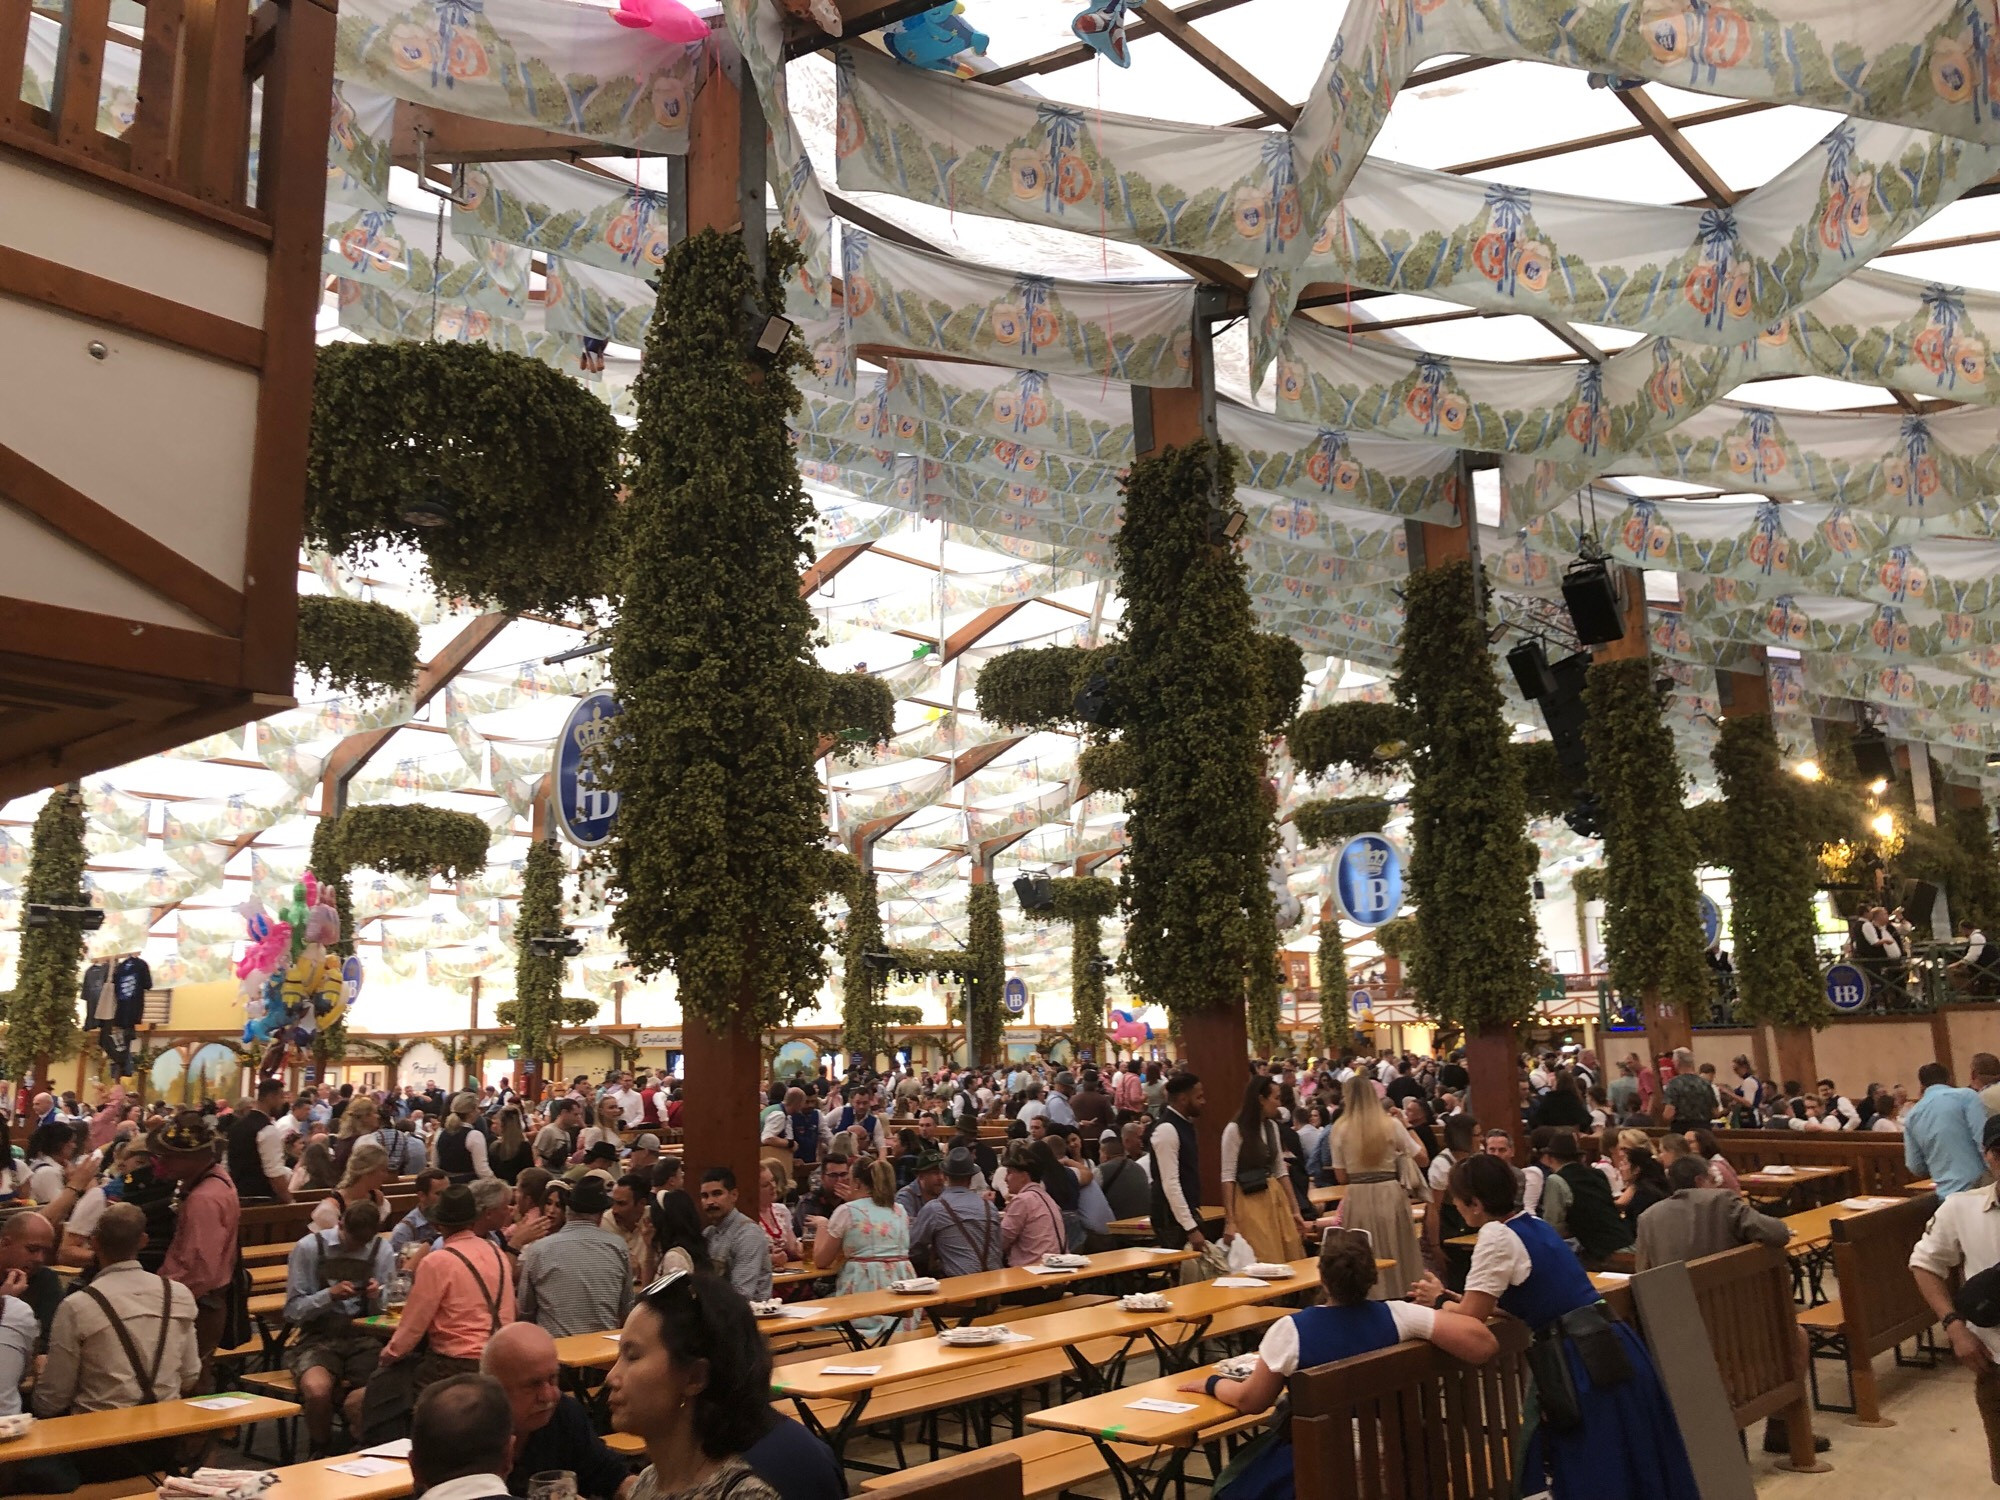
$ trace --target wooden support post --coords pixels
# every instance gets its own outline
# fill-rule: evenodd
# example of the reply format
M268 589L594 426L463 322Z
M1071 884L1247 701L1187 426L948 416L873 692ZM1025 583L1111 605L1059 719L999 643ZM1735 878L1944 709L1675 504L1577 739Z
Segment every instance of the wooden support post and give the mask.
M1221 1203L1221 1131L1239 1108L1249 1077L1249 1042L1246 1004L1242 994L1209 1010L1174 1017L1182 1059L1203 1082L1207 1105L1195 1124L1199 1146L1199 1165L1203 1203L1212 1205ZM1187 388L1133 387L1135 455L1142 459L1217 436L1212 346L1206 321L1198 317L1192 345L1194 377Z
M763 264L766 240L763 213L765 127L755 92L726 33L716 30L710 39L721 55L722 66L709 72L694 105L684 174L687 231L692 234L708 229L745 234L755 265ZM719 1031L693 1013L684 1013L683 1155L693 1182L708 1168L725 1165L734 1172L742 1202L754 1216L758 1159L757 1113L762 1072L762 1047L759 1032L737 1025ZM757 213L747 216L743 205L754 195Z

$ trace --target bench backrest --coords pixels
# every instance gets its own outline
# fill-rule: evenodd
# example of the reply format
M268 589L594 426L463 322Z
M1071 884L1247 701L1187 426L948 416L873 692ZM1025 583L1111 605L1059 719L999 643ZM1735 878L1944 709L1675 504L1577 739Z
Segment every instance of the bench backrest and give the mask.
M294 1243L306 1233L312 1213L326 1195L325 1189L307 1189L299 1200L289 1203L246 1204L239 1212L238 1246L278 1243ZM388 1210L381 1227L390 1229L415 1203L414 1187L393 1185L383 1190Z
M1939 1204L1935 1194L1926 1194L1889 1207L1832 1221L1832 1246L1844 1327L1851 1348L1872 1357L1931 1326L1937 1318L1921 1295L1909 1269L1909 1257Z
M1524 1355L1530 1339L1526 1326L1508 1318L1492 1325L1501 1347L1496 1358L1482 1365L1462 1364L1428 1343L1414 1342L1298 1373L1290 1383L1296 1493L1331 1500L1392 1500L1420 1496L1428 1500L1505 1500L1515 1494L1513 1472L1527 1376Z
M1782 1164L1819 1167L1849 1166L1852 1176L1840 1185L1841 1195L1897 1196L1914 1177L1905 1164L1903 1140L1901 1134L1861 1132L1811 1132L1767 1129L1747 1130L1718 1129L1714 1133L1722 1154L1740 1174Z
M953 1464L937 1475L927 1479L916 1479L868 1491L872 1500L1022 1500L1024 1485L1022 1462L1017 1455L1009 1453L991 1453L963 1465Z
M1763 1245L1747 1245L1686 1263L1694 1294L1737 1427L1742 1430L1797 1402L1805 1390L1806 1372L1794 1329L1796 1313L1789 1264L1782 1250ZM1605 1293L1605 1301L1621 1319L1637 1324L1630 1288L1617 1288Z

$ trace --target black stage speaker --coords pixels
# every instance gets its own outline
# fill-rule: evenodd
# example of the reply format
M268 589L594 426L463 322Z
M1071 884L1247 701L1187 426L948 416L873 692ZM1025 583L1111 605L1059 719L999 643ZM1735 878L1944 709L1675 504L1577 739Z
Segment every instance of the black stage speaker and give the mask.
M1863 781L1894 780L1895 772L1891 748L1879 729L1871 727L1858 732L1850 742L1857 770Z
M1045 872L1020 875L1014 882L1014 888L1021 910L1029 912L1044 910L1053 905L1051 879Z
M1586 645L1599 645L1619 641L1624 637L1624 624L1615 588L1604 562L1584 560L1570 565L1563 577L1561 588L1574 630L1580 642Z
M1897 903L1911 923L1924 935L1928 935L1929 925L1939 891L1937 885L1911 877L1901 883Z
M1523 695L1530 701L1543 700L1556 691L1556 686L1543 645L1539 640L1530 639L1519 643L1507 653L1506 660Z

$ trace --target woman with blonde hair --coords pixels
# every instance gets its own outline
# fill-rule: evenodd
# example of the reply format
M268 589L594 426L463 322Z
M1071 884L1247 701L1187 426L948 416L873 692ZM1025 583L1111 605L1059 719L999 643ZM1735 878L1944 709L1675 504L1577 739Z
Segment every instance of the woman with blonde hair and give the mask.
M333 1163L337 1172L345 1171L349 1158L359 1138L375 1134L380 1130L382 1123L379 1107L371 1097L355 1096L343 1112L338 1123L337 1136L333 1146Z
M456 1184L468 1183L474 1179L495 1176L488 1163L487 1144L484 1135L471 1127L478 1118L478 1099L471 1092L461 1092L454 1097L432 1144L432 1164L445 1172L450 1182Z
M1399 1296L1424 1273L1411 1213L1411 1199L1401 1180L1401 1158L1415 1156L1401 1121L1391 1116L1374 1079L1358 1073L1344 1084L1343 1113L1330 1130L1328 1154L1337 1181L1348 1186L1341 1208L1341 1226L1368 1234L1378 1260L1395 1260L1368 1293L1374 1301Z
M814 1262L819 1269L830 1269L837 1256L844 1257L833 1295L884 1290L893 1282L916 1275L909 1258L909 1222L906 1212L896 1201L895 1169L890 1162L877 1158L868 1169L869 1196L840 1204L826 1219L815 1219ZM855 1319L854 1327L869 1342L894 1320L890 1318Z
M493 1175L510 1184L516 1184L522 1172L533 1165L532 1147L523 1127L521 1107L517 1104L508 1104L499 1111L497 1135L488 1148L488 1162Z
M315 1208L309 1222L312 1229L323 1230L336 1227L349 1206L364 1200L374 1202L386 1218L388 1207L381 1189L394 1178L394 1168L381 1144L365 1139L353 1147L338 1185Z
M582 1131L579 1138L577 1160L581 1160L591 1147L601 1142L607 1142L623 1151L623 1138L620 1128L621 1112L617 1103L608 1096L599 1100L595 1109L595 1123Z

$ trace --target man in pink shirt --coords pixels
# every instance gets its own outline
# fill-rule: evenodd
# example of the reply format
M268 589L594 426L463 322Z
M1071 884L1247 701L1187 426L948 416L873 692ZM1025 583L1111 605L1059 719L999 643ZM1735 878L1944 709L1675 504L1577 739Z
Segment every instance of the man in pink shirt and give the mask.
M1033 1160L1024 1144L1017 1143L1009 1149L1003 1166L1008 1200L1001 1220L1003 1259L1009 1268L1038 1264L1046 1254L1067 1252L1068 1244L1067 1232L1061 1209L1033 1174Z
M1140 1074L1140 1064L1136 1061L1130 1061L1124 1070L1116 1074L1113 1095L1115 1105L1120 1112L1120 1123L1142 1116L1145 1111L1143 1081Z
M432 1225L443 1237L442 1243L421 1257L397 1329L382 1352L380 1369L410 1355L428 1335L427 1351L418 1357L411 1398L436 1381L475 1371L492 1334L516 1320L516 1299L509 1258L489 1240L474 1232L479 1210L470 1188L461 1184L445 1188L428 1214Z
M214 1352L226 1325L237 1262L240 1200L229 1172L217 1159L220 1141L213 1120L191 1109L148 1132L156 1178L178 1181L181 1188L175 1231L160 1269L161 1277L184 1284L196 1300L196 1339L202 1362L201 1389L208 1389Z

